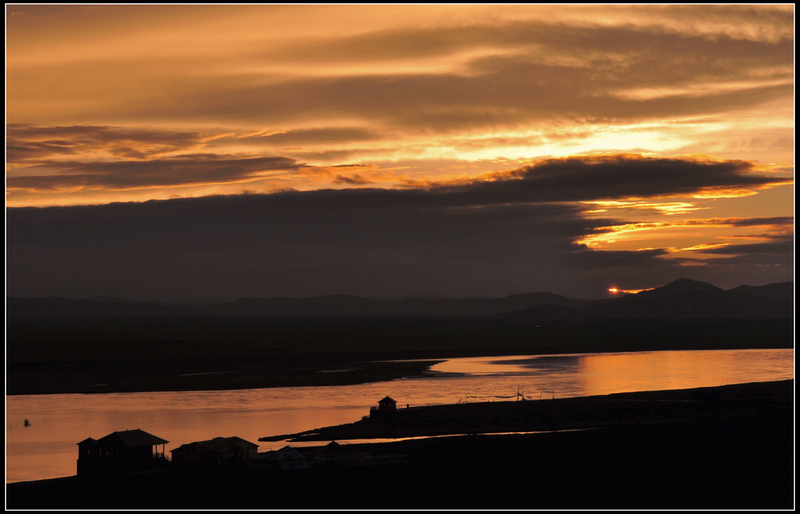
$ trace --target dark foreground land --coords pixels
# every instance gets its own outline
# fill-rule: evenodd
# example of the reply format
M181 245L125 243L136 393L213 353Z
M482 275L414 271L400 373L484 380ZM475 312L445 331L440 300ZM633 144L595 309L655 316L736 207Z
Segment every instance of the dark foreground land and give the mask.
M243 465L175 470L113 477L67 478L7 485L7 508L125 509L330 509L341 508L500 509L630 508L635 509L792 509L794 505L794 381L790 380L687 390L620 394L594 398L485 403L410 409L371 425L375 435L394 435L410 432L465 431L468 435L363 445L342 445L348 450L407 456L407 464L361 467L321 467L281 471ZM480 435L482 431L577 429L590 429L519 435ZM361 436L352 424L334 428L342 437Z
M88 393L233 389L290 386L342 385L386 380L423 373L434 360L467 356L677 350L764 348L793 348L794 340L793 319L649 319L539 320L530 318L451 318L419 319L333 318L329 319L130 317L11 317L7 319L6 394ZM425 359L429 362L388 362L401 359Z

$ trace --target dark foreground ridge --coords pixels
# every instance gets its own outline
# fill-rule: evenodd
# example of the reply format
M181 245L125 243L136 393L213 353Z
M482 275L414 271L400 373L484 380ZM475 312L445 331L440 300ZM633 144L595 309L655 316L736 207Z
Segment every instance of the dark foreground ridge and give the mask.
M7 395L244 389L274 387L346 385L423 375L433 361L457 357L641 351L792 348L794 343L794 320L730 319L660 319L556 320L544 322L528 317L456 319L353 319L79 318L9 318L7 325Z
M82 300L59 298L7 298L7 395L244 389L271 387L346 385L422 375L431 363L409 362L414 359L440 360L454 357L671 350L792 348L794 344L794 283L788 282L723 290L707 283L681 279L656 289L602 300L577 300L550 293L530 293L492 299L451 299L407 298L400 300L377 300L341 295L307 298L242 299L228 304L188 305L148 304L104 297Z
M432 434L457 418L462 425L448 428L476 434L369 444L341 444L344 449L367 452L372 455L405 455L401 464L369 467L349 466L283 470L245 465L194 468L116 476L69 478L7 484L7 508L74 509L358 509L423 508L434 509L590 509L792 509L794 505L794 381L790 380L687 390L619 394L602 397L456 405L464 416L440 407L413 409L430 428L418 430ZM591 428L582 430L510 435L479 435L480 431L520 430Z

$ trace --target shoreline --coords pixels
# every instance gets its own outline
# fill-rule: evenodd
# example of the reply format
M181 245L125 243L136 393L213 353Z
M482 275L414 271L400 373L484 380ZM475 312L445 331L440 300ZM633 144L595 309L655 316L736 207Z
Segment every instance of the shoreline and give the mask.
M248 358L183 361L177 360L162 361L94 362L89 364L105 375L100 377L94 370L85 372L85 364L67 364L58 369L47 366L7 366L7 395L82 394L201 391L252 389L290 387L351 385L385 381L406 377L422 377L432 365L447 359L418 359L399 361L381 361L343 360L335 354L331 360L320 356L298 356L294 358ZM116 370L114 381L110 381L107 376L109 370ZM216 370L225 363L230 370ZM208 369L211 371L193 371L198 369Z
M755 382L698 388L624 392L604 395L536 400L479 402L464 404L435 405L401 409L381 415L370 416L352 423L319 428L296 433L261 437L259 441L269 442L286 441L289 445L293 442L334 441L382 439L513 433L594 429L645 421L652 423L667 421L679 415L686 418L703 418L717 415L723 411L729 412L746 411L755 406L792 406L794 379L776 381Z
M245 320L140 318L136 319L27 319L7 319L6 395L173 391L224 390L279 387L348 385L389 380L425 373L428 363L461 357L626 352L678 350L768 349L794 348L793 320L690 319L676 320L632 320L628 319L538 322L526 319L254 319Z
M395 353L389 354L351 355L333 354L222 358L155 361L71 362L59 364L6 364L7 381L6 396L57 394L91 394L232 390L290 387L339 386L383 382L403 378L424 377L429 375L431 366L451 359L477 357L501 357L523 355L537 356L670 351L703 351L791 349L791 346L776 345L751 347L722 347L622 349L618 348L601 349L568 348L546 352L528 353L523 349L499 352L495 350L456 352L447 356L431 357L422 353L400 356Z

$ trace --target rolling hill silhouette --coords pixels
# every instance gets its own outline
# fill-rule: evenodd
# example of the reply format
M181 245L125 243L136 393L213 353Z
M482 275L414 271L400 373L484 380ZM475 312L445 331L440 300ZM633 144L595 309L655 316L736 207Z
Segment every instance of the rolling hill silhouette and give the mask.
M791 318L793 314L792 303L773 299L762 295L756 295L738 291L726 291L706 283L681 279L660 288L622 297L615 301L593 306L583 310L583 314L590 317L663 318Z
M729 290L724 290L704 282L685 279L679 279L662 287L603 301L585 302L583 307L571 313L561 310L548 317L541 305L507 315L512 316L539 317L543 319L591 318L730 318L753 319L791 319L794 314L793 301L794 297L793 282L770 284L758 287L742 286Z
M378 300L349 295L329 295L305 298L243 298L229 303L187 304L177 305L131 301L109 297L96 297L91 299L45 298L7 298L7 317L44 316L97 316L101 317L162 316L190 317L203 316L228 317L370 317L404 318L425 317L520 317L547 320L614 318L710 318L785 319L794 317L794 282L773 283L762 286L740 286L726 291L708 283L686 279L680 279L655 289L604 300L579 300L552 293L541 292L513 295L501 298L448 299L421 297L410 297L394 300Z
M96 297L89 299L72 299L61 297L27 298L21 298L7 297L7 317L35 316L48 317L79 316L122 317L149 316L198 316L206 314L192 306L142 302L131 301L112 297Z

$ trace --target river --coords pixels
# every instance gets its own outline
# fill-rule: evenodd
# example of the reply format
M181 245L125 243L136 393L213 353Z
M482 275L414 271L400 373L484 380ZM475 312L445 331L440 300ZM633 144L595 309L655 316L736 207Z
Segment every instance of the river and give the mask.
M392 396L402 407L472 402L515 400L518 394L532 400L599 395L619 392L678 389L794 378L794 349L759 350L671 351L465 358L451 359L433 366L427 376L348 386L299 387L212 391L87 394L20 395L6 397L6 483L72 476L76 473L77 443L89 437L97 439L116 431L138 428L169 441L165 448L167 453L183 444L221 437L237 436L259 445L259 453L286 446L283 442L258 442L259 437L291 433L358 421L384 396Z

